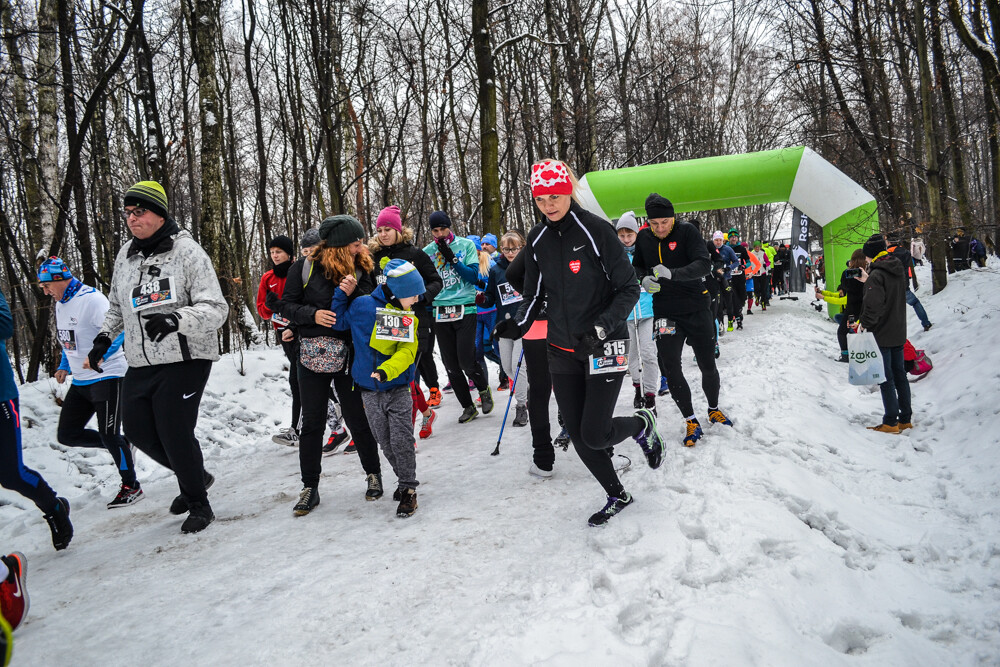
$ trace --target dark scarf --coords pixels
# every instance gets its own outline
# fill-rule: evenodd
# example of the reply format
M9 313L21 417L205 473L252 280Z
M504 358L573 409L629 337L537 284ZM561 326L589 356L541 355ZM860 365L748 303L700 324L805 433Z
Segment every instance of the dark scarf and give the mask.
M179 227L175 221L168 216L159 230L149 237L145 239L140 239L133 237L127 256L131 257L137 253L141 252L146 259L155 252L165 252L171 249L173 245L173 240L169 238L180 231Z
M277 277L282 279L286 277L291 266L293 262L290 259L280 264L275 264L273 270L273 274Z

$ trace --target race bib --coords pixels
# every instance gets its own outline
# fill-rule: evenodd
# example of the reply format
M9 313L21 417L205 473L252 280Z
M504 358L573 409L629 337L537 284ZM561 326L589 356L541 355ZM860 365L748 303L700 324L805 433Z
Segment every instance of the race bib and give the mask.
M654 337L673 335L676 333L676 326L675 322L667 318L657 318L654 322Z
M69 351L76 351L77 347L75 335L75 330L71 329L59 329L57 332L59 342L64 350Z
M435 321L440 323L453 322L462 320L464 316L464 306L459 305L457 306L440 306L435 309Z
M523 298L509 283L505 282L497 285L498 292L500 297L501 305L506 306L523 301Z
M381 273L376 277L376 281L378 285L382 285L386 284L387 278L385 274Z
M270 320L279 327L287 327L290 323L290 321L282 317L276 313L272 313Z
M605 341L604 346L603 355L590 355L590 364L589 370L590 374L609 374L623 372L627 370L628 366L628 340L617 340Z
M375 320L375 339L379 340L411 343L415 341L414 330L414 311L402 311L394 309L377 308Z
M131 308L134 313L150 308L174 303L178 300L175 289L174 277L160 277L138 286L132 290L131 299Z

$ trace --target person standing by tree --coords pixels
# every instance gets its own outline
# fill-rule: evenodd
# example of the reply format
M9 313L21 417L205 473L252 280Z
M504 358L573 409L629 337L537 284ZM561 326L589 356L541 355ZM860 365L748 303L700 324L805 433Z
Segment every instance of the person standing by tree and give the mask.
M548 357L556 399L577 453L608 495L606 506L588 519L591 526L603 525L634 501L632 496L624 489L612 463L613 446L631 436L640 444L651 468L661 465L664 449L652 411L643 408L630 417L614 417L615 406L627 366L628 343L627 316L639 298L639 284L615 232L608 223L585 210L572 199L575 179L567 164L557 160L545 160L532 166L531 193L545 220L529 232L525 251L525 273L523 301L516 318L502 320L494 330L498 337L516 339L527 333L546 302L548 310Z
M732 426L732 422L719 408L720 379L715 360L715 321L709 309L709 297L704 281L711 271L711 263L705 242L693 225L685 222L676 222L672 202L656 193L651 193L644 202L650 226L638 233L633 266L645 289L653 294L654 326L661 369L667 378L671 394L686 422L685 446L693 446L702 436L702 429L695 415L690 390L681 368L681 357L686 340L693 348L702 376L702 386L708 401L709 422Z
M89 368L102 372L101 363L118 335L124 331L124 350L129 366L122 386L124 435L149 457L175 473L181 491L169 508L172 514L188 513L181 532L190 533L204 530L215 518L208 501L207 488L215 479L205 471L202 452L195 431L202 396L214 361L219 359L218 329L224 324L229 310L209 255L169 214L167 196L159 183L145 180L129 188L124 197L124 214L133 239L118 252L105 320L88 355Z
M90 344L100 329L109 306L107 298L100 292L73 277L68 266L57 256L44 261L37 272L43 291L55 301L56 326L63 356L54 378L61 384L71 375L72 383L62 404L56 438L63 445L73 447L104 448L110 453L121 478L119 493L107 505L109 509L126 506L142 500L143 493L136 478L131 447L121 435L121 391L122 379L129 366L120 348L125 336L119 335L110 349L105 353L102 363L103 374L90 369L87 357ZM97 417L97 431L85 428L95 413Z

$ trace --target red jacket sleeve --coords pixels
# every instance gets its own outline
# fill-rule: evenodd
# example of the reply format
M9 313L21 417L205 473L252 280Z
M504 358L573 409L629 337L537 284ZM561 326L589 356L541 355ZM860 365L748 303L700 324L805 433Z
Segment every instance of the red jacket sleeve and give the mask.
M272 311L265 306L265 299L268 291L267 284L273 271L267 271L262 277L257 291L256 302L257 311L263 320L269 321L272 315Z

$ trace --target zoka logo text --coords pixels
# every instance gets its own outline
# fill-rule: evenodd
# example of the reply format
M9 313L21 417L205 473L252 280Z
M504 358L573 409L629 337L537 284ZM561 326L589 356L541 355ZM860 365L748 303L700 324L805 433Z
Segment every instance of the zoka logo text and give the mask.
M877 358L877 354L873 351L856 351L851 353L851 360L858 362L864 362L873 359Z

